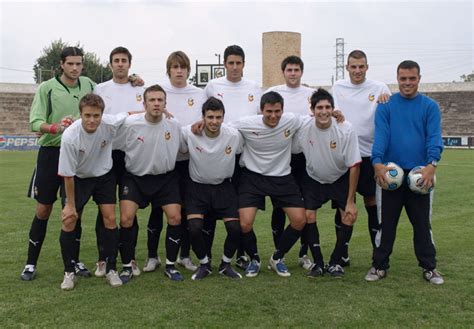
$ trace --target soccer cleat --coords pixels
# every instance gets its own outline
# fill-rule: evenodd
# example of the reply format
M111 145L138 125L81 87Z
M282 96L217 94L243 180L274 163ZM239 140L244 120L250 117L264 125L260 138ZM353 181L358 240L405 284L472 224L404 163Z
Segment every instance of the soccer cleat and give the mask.
M441 273L436 270L437 269L429 270L425 270L424 268L423 273L423 278L427 281L431 283L431 284L440 285L444 283L444 279L441 274Z
M92 276L91 272L87 269L83 263L79 262L75 264L75 275L78 276L86 278L92 277Z
M313 264L313 263L307 255L303 255L303 256L299 258L298 263L302 268L306 270L310 270L312 268Z
M242 270L246 270L250 263L250 262L247 256L241 256L237 258L235 263L237 267L241 268Z
M98 277L102 277L106 276L106 262L104 261L98 261L96 264L96 269L94 273L95 276Z
M75 286L76 276L74 272L65 272L63 281L60 286L62 290L70 290L74 289Z
M26 281L31 281L35 279L36 275L36 269L35 265L27 264L24 268L21 274L21 280Z
M138 276L142 273L141 272L135 260L132 260L131 263L132 270L133 274L133 276Z
M350 258L348 257L341 257L341 265L342 267L346 267L350 266Z
M122 271L119 276L123 284L125 284L129 282L133 277L133 271L131 267L127 266L128 267L123 267Z
M326 270L332 277L337 278L342 278L344 275L344 270L342 266L338 264L333 264L335 265L329 265L329 266Z
M123 283L120 277L119 276L118 272L114 270L110 270L106 275L106 281L113 287L118 287L123 285Z
M230 263L225 263L223 261L219 267L219 274L226 276L233 279L241 279L242 277L242 275L233 269Z
M272 271L273 269L278 275L283 277L287 277L291 276L291 273L289 272L287 267L285 263L281 259L277 260L274 260L272 256L269 261L269 265Z
M186 257L184 258L178 257L177 261L176 263L181 266L190 271L194 272L196 271L198 267L195 265L193 263L190 257Z
M313 278L317 277L325 275L324 274L324 269L320 266L314 263L311 269L307 274L307 277Z
M147 258L144 265L143 270L145 272L152 272L156 270L161 264L161 260L159 256L156 258Z
M369 282L373 282L378 281L386 277L387 276L387 272L386 270L376 269L375 267L371 267L365 277L365 280Z
M191 278L193 280L200 280L206 277L212 273L213 272L209 270L209 264L201 264Z
M260 263L256 260L255 259L251 261L250 262L245 271L246 278L247 277L255 277L259 274L260 268Z
M183 281L183 277L179 271L173 266L169 267L166 267L164 273L165 275L173 281Z

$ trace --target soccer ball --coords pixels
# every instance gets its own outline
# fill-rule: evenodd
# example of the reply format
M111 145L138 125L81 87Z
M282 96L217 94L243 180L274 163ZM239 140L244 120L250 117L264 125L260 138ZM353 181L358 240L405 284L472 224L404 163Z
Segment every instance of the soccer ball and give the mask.
M397 189L402 185L404 176L404 172L402 168L396 164L392 162L386 162L385 166L393 168L386 172L386 180L388 183L386 187L383 188L390 191L392 191Z
M425 166L415 166L409 173L407 177L407 182L410 189L412 191L419 194L426 194L430 193L433 189L436 182L436 176L434 176L433 183L432 187L427 188L423 188L420 183L422 176L420 172L419 171Z

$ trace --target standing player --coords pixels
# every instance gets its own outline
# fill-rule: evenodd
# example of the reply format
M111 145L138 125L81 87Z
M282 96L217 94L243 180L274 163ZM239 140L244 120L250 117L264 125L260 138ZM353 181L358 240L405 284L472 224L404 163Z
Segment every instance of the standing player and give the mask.
M335 108L339 109L343 112L346 119L353 124L354 129L359 137L359 144L362 160L360 167L360 175L357 188L357 192L363 196L365 206L368 216L368 228L373 247L375 247L375 236L378 229L377 213L377 209L375 197L375 187L374 172L370 159L374 137L374 118L377 105L377 101L381 95L390 94L389 88L383 83L365 78L369 67L366 54L360 50L354 50L349 54L346 69L349 74L349 79L336 81L332 89ZM335 215L336 235L341 227L341 217L340 213L337 209ZM342 260L343 266L349 265L348 247L346 245Z
M307 164L301 186L305 204L307 223L304 233L306 241L314 258L314 264L307 276L314 277L324 274L324 262L320 247L319 234L316 221L317 210L330 199L341 213L342 223L337 235L337 240L327 270L333 277L342 277L344 272L341 262L342 253L351 236L352 227L357 218L357 208L354 201L359 173L359 165L361 161L360 152L358 146L358 138L350 123L346 121L339 124L332 118L334 103L332 96L325 89L318 89L311 97L311 109L315 118L309 117L297 133L294 139L294 151L302 151L306 158Z
M95 83L88 78L80 76L83 68L83 53L78 47L66 47L61 53L60 57L61 75L42 83L39 87L32 104L30 115L30 126L32 131L42 133L38 142L40 146L36 168L30 186L29 196L35 198L37 202L35 216L31 225L29 236L28 256L26 264L21 274L21 279L27 281L33 280L36 275L36 266L47 229L48 220L51 214L58 190L63 180L57 174L61 136L64 129L73 121L70 119L79 117L79 100L85 95L93 91ZM74 257L76 275L89 277L90 273L79 260L79 249ZM76 240L80 241L82 228L80 219L78 219L74 232Z
M205 89L207 97L214 97L222 101L226 110L225 121L228 124L236 121L243 117L259 113L259 106L261 94L261 90L256 82L243 78L243 70L245 66L245 54L242 48L237 45L231 45L226 48L224 52L224 64L226 71L226 76L211 80L207 85ZM248 264L248 260L240 247L237 254L236 265L245 270ZM214 225L206 226L205 230L209 233L208 244L209 251L211 248L215 227L215 221L205 221L205 224L209 223ZM239 166L236 167L232 180L237 189L240 172Z
M231 124L239 130L243 137L245 142L240 162L242 168L239 186L239 209L242 233L242 242L246 252L252 260L246 269L246 277L256 277L260 270L260 258L258 253L256 236L253 230L253 223L258 209L265 209L265 196L270 196L274 207L281 207L288 216L290 223L283 233L278 246L270 259L270 266L278 275L286 277L291 275L283 261L284 256L298 239L306 222L303 198L291 172L290 163L292 138L301 124L299 116L292 113L283 114L284 101L280 94L273 92L268 92L263 95L260 102L260 107L263 115L256 115L241 119Z
M92 94L88 94L82 98L79 104L80 115L81 119L72 124L64 133L61 141L58 174L64 178L64 183L62 223L60 238L61 251L65 268L64 280L61 284L61 290L72 290L75 285L75 251L78 247L74 230L78 219L85 205L91 196L99 206L105 226L103 230L104 240L104 255L107 260L106 269L106 279L112 287L122 286L122 282L116 270L116 259L118 248L118 232L115 220L116 187L115 176L112 170L112 141L119 126L126 118L126 113L116 116L102 115L105 107L102 97Z
M405 179L399 189L393 191L383 190L379 187L386 185L385 175L388 169L383 163L390 161L396 163L403 168L406 176L414 166L425 165L421 171L423 186L428 187L433 185L436 168L443 149L441 133L441 116L438 104L424 95L417 92L421 76L419 66L416 62L408 60L400 63L397 69L397 79L400 92L392 96L387 104L380 104L375 115L375 137L372 153L372 157L377 185L377 203L380 227L376 237L376 248L374 249L372 266L365 278L368 281L377 281L385 277L389 268L389 257L392 252L396 234L396 230L402 208L404 207L414 231L414 249L419 265L423 270L423 278L433 284L444 284L444 279L436 269L436 253L431 230L431 221L433 193L425 194L417 194L410 190Z
M192 133L191 126L183 127L183 152L189 152L190 157L189 172L191 179L188 183L186 190L186 205L188 225L193 249L200 261L200 265L197 271L193 274L192 279L197 280L202 279L212 273L202 231L204 216L211 212L218 218L223 218L227 233L227 237L224 244L224 252L219 269L220 274L233 278L242 278L242 276L231 267L231 261L236 251L240 238L240 229L237 194L230 180L234 171L236 153L241 153L242 139L237 130L222 124L225 112L223 102L211 96L202 106L202 117L204 121L204 133L199 136Z
M117 47L111 51L109 58L109 66L112 71L112 79L103 83L97 85L94 90L94 93L102 97L105 103L104 114L115 114L139 111L143 109L143 94L144 88L141 86L134 86L130 83L129 70L131 66L132 56L129 50L124 47ZM95 276L102 277L106 275L106 258L104 252L103 232L104 228L104 222L102 218L102 214L99 210L96 223L97 244L99 253L99 257L96 268ZM121 179L125 172L124 152L114 149L112 153L113 161L113 170L117 184L121 185ZM138 223L135 217L132 228L136 246L138 234ZM140 271L134 258L132 264L133 275L136 276L140 275Z
M202 104L207 100L203 90L187 83L191 69L190 61L187 55L181 51L175 51L168 56L166 66L169 79L161 84L166 93L167 97L166 109L177 119L182 126L194 123L200 119ZM148 257L145 263L144 270L146 272L154 271L161 262L157 252L160 234L162 229L163 221L161 208L153 208L148 225ZM190 245L186 219L182 221L183 233L180 250L180 256L177 260L177 264L181 265L187 269L194 272L197 268L192 262L190 255ZM189 156L178 153L176 168L180 176L180 188L182 200L184 200L184 195L185 187L189 178ZM183 207L182 212L182 218L186 218L185 212Z
M285 105L285 112L289 112L299 114L304 116L310 114L310 99L314 89L301 85L301 80L304 69L304 64L300 57L296 56L288 56L281 62L281 68L285 80L285 84L272 87L266 91L276 91L283 97ZM274 208L272 214L272 220L271 222L274 245L277 246L285 225L285 212L280 208ZM291 171L299 186L307 163L302 152L298 154L292 154L291 163ZM299 256L299 264L304 268L308 270L312 267L312 262L306 254L307 248L302 247Z
M175 269L174 264L176 260L182 233L180 224L181 218L180 196L178 183L180 175L174 170L180 143L181 127L177 121L169 119L163 117L166 104L166 92L158 85L153 85L144 91L144 101L145 113L129 117L121 127L117 136L116 143L117 148L125 151L125 158L126 172L123 178L120 194L121 228L120 240L123 268L120 277L125 284L133 277L132 260L135 259L133 243L132 226L138 208L145 208L150 202L153 208L162 207L168 219L168 225L166 237L166 264L165 273L171 280L179 281L183 279L179 271Z

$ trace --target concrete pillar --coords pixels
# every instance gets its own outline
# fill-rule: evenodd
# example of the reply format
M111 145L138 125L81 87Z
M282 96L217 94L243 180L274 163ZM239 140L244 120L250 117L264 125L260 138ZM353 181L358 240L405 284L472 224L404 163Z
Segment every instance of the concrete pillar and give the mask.
M301 56L301 34L297 32L292 32L275 31L271 32L265 32L262 36L262 84L264 89L276 85L283 84L284 82L281 70L281 63L284 58L291 55Z

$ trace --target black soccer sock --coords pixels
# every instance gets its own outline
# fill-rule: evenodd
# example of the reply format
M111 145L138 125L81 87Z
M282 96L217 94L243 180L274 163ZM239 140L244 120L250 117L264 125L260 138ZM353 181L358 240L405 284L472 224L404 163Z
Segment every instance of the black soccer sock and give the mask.
M36 265L38 260L42 245L46 235L48 222L48 219L42 220L35 216L32 222L29 234L28 256L26 264Z
M368 216L368 227L373 248L375 248L375 238L380 226L378 222L377 213L377 207L378 206L375 205L371 206L366 206L365 208L367 212Z
M133 258L133 231L132 227L124 228L126 227L121 227L119 231L119 248L121 256L122 264L129 264Z
M80 262L80 245L82 233L82 224L81 217L79 214L79 218L78 218L74 229L73 232L75 232L75 240L73 252L74 259L76 263Z
M66 272L74 272L75 268L75 262L74 256L75 248L76 232L74 231L68 232L61 230L59 239L60 243L62 258L63 258L64 270Z
M319 231L316 223L307 223L303 231L303 235L305 236L305 242L306 240L311 251L314 261L314 263L322 267L324 266L324 261L320 246L320 240Z
M337 235L336 244L330 260L330 265L338 264L341 265L341 257L343 257L343 253L350 240L352 234L353 228L353 227L342 223L339 230Z
M341 225L342 227L342 221L341 214L338 208L336 211L334 217L335 226L336 236L337 238ZM348 245L344 245L341 257L348 258Z
M189 258L190 256L190 251L191 247L190 236L188 230L188 222L186 219L186 213L184 208L182 208L181 211L181 229L182 235L180 247L180 257L183 258Z
M225 241L224 244L224 254L226 258L232 259L236 251L239 241L241 235L241 231L240 224L238 220L235 220L231 221L225 222L225 227L227 232L227 236Z
M95 232L96 230L96 238L98 253L98 260L101 261L105 261L106 259L105 253L104 238L105 240L104 232L105 228L102 214L99 208L97 215L96 220Z
M118 251L119 236L119 232L117 228L111 229L104 228L103 232L104 236L104 253L106 261L106 274L111 270L116 270L116 262Z
M256 235L252 229L250 232L244 233L241 234L241 243L244 249L251 259L260 262L260 258L258 252Z
M147 230L147 238L148 258L157 258L158 256L157 250L159 245L160 235L163 228L163 211L161 207L154 207L151 212L148 223Z
M176 261L182 237L182 230L181 225L172 225L168 224L166 234L166 259L167 263L169 262L173 263Z
M273 256L274 261L275 260L282 259L286 253L287 253L300 237L302 232L301 230L297 230L295 229L290 225L289 224L283 233L278 247Z
M136 248L138 240L139 228L139 226L137 216L135 216L134 219L132 227L131 226L132 232L132 245L133 249L132 260L135 260Z
M206 247L206 254L208 255L209 259L212 259L212 249L216 226L216 219L213 217L207 217L209 218L204 218L202 231Z
M188 220L188 230L192 248L196 255L199 260L205 259L206 255L206 249L205 242L203 236L202 230L203 226L203 219L199 218L192 218Z
M302 232L301 239L300 237L301 244L299 252L299 256L300 258L304 256L305 255L307 255L308 251L308 243L306 239L306 237Z
M286 221L285 213L282 208L274 208L272 214L271 225L272 231L272 235L275 248L277 248L278 245L285 227L285 219Z

